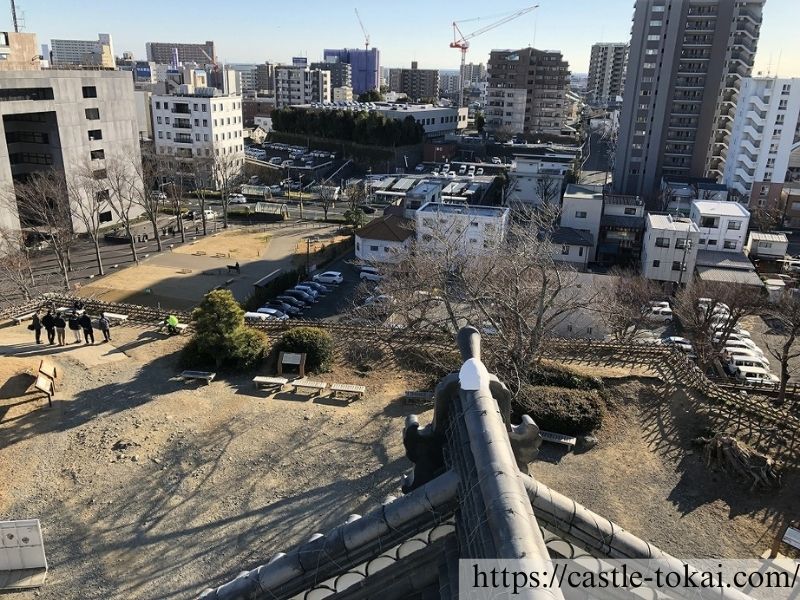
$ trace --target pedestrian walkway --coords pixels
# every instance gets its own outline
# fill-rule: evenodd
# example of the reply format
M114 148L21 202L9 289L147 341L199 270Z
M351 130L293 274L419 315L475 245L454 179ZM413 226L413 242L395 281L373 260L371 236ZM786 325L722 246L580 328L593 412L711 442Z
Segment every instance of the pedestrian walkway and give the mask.
M64 346L50 345L45 342L41 344L36 344L33 338L33 332L27 330L26 324L5 329L0 344L0 356L32 357L37 356L43 357L56 355L60 357L67 356L87 367L93 367L125 360L129 357L111 343L104 343L98 342L93 345L79 344L68 344ZM102 338L102 333L95 328L95 338Z

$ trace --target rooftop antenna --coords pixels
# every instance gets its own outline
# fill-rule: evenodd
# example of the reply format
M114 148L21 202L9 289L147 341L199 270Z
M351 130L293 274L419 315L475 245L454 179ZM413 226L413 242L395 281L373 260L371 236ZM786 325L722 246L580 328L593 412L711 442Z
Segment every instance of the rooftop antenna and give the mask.
M11 0L11 9L12 19L14 27L14 31L19 34L19 25L16 8L15 4L15 0Z
M779 77L779 70L782 52L782 49L780 49L776 65L776 70L775 74L776 78Z

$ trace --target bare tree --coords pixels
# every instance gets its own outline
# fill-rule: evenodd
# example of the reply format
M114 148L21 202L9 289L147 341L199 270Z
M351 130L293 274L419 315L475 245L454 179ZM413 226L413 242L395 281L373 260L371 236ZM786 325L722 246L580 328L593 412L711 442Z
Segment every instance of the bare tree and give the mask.
M604 288L600 293L598 310L609 329L612 337L618 341L628 342L637 339L641 331L647 327L651 310L650 302L662 296L663 292L656 282L630 271L619 269L613 269L609 274L617 277L615 285Z
M32 297L31 293L36 284L29 253L24 243L24 237L19 230L0 229L0 279L9 284L14 293L10 294L3 293L6 301L13 301L15 296L21 296L25 301L29 301ZM0 290L5 291L5 286L1 286Z
M346 188L345 192L350 209L355 210L365 203L367 199L366 189L363 183L351 183Z
M202 228L204 237L208 233L206 213L208 192L215 187L214 177L215 163L210 157L206 159L197 156L192 162L192 171L194 186L195 196L198 200L202 223ZM224 208L225 218L227 218L227 209Z
M334 206L337 194L337 188L335 186L325 185L319 185L317 190L320 204L324 212L324 219L327 223L329 209Z
M230 196L238 185L242 184L243 172L243 159L240 154L232 153L222 153L213 157L213 173L216 180L218 190L220 190L223 215L223 227L228 228L228 211L230 200Z
M130 152L121 152L113 156L106 157L106 177L105 182L108 187L107 201L113 212L123 227L128 238L132 257L135 263L139 263L138 253L133 229L134 221L141 205L136 201L141 199L143 192L143 183L141 177L141 168L136 165L141 159L138 152L131 148Z
M16 182L3 196L4 209L17 214L24 230L33 234L40 240L44 241L52 252L58 265L64 289L68 290L70 286L71 250L76 240L69 206L65 199L69 196L63 173L51 169L31 173L26 181Z
M159 253L163 250L163 245L158 222L162 208L166 201L166 197L159 186L162 181L164 174L162 170L164 163L158 159L151 149L142 149L141 161L133 161L133 167L142 185L133 188L133 202L141 208L144 214L150 222Z
M95 175L95 170L87 163L77 168L67 182L69 201L69 206L72 217L82 223L94 246L95 256L99 275L104 275L104 270L100 245L101 214L109 210L107 187L102 179Z
M743 317L759 312L764 306L764 300L758 288L754 287L714 281L696 281L678 292L673 307L674 313L679 319L688 336L691 340L701 365L708 366L719 354Z
M778 207L757 207L752 209L752 213L753 221L758 228L759 232L765 233L773 231L777 228L782 225L783 211Z
M780 364L780 384L778 402L782 403L785 399L787 382L792 372L792 366L790 362L800 356L800 345L797 340L800 336L800 299L796 294L786 293L781 298L778 303L769 309L768 313L774 323L773 327L780 336L778 341L773 342L767 341L767 348L770 353Z
M483 232L484 243L478 247L470 240L469 221L449 219L444 225L432 214L432 223L409 249L396 257L396 263L379 265L384 277L380 284L382 299L374 298L366 307L354 310L357 318L384 318L387 312L391 324L423 338L433 332L456 331L465 324L472 324L487 333L486 355L492 366L501 371L515 392L526 382L539 360L548 337L579 311L586 311L593 307L596 294L590 287L581 285L581 275L571 268L555 264L550 234L553 222L514 222L503 237L499 230Z
M159 157L160 170L163 188L167 196L167 201L171 208L176 220L176 226L181 238L182 243L186 243L186 236L182 210L182 195L186 186L186 182L190 175L183 167L183 164L179 162L174 162L172 156L166 157Z
M552 204L560 204L560 180L549 176L538 177L536 184L536 191L541 203Z

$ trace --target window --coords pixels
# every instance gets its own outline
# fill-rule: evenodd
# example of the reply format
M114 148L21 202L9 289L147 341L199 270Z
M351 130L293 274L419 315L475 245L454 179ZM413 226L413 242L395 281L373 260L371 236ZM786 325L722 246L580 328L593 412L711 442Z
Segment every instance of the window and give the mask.
M98 180L107 178L107 170L105 169L99 169L92 172L92 175L94 179Z
M741 226L741 222L739 221L730 221L729 220L727 229L730 230L740 230Z
M656 240L655 246L658 247L665 248L669 248L670 246L670 242L669 238L663 237L657 237Z
M100 118L99 109L95 108L88 108L86 109L85 110L85 115L86 119L91 120L99 120Z
M160 101L156 101L155 103L155 107L156 109L160 109L161 108L161 104Z
M170 124L170 117L166 116L168 117L165 117L165 124Z
M204 141L208 142L209 140L209 134L204 134Z
M718 224L718 219L714 217L701 217L700 222L700 227L707 228L717 228Z
M687 240L684 238L677 238L675 242L675 248L678 249L685 249L687 246Z
M197 119L194 119L194 126L197 127L199 126L199 121L201 120Z
M172 135L171 132L167 131L166 134L167 139L172 139Z
M193 105L193 110L196 111L198 110L198 105L199 104L195 103Z
M96 197L98 201L106 201L110 199L110 191L107 189L96 192Z
M216 126L217 126L217 119L214 119L213 121L213 125Z
M166 110L169 108L169 103L165 101L164 104L163 108Z
M379 246L375 245L371 245L370 247L370 251L376 252L379 250Z
M655 268L659 268L660 266L660 260L655 260L652 262L652 266Z
M578 256L581 257L582 257L584 252L584 248L581 246L579 246L578 251Z
M682 271L682 263L679 261L673 261L672 266L672 270L675 271Z
M772 242L760 241L758 243L758 247L761 248L771 248L772 246Z
M195 134L195 141L200 141L200 134Z
M636 213L636 209L633 207L626 207L624 210L624 214L627 215L635 215Z
M158 137L159 139L163 139L163 132L161 131L158 132Z
M207 106L206 104L202 104L201 107L202 112L206 112L207 110Z
M104 159L104 150L100 149L98 150L93 150L90 152L91 160L100 160Z
M202 125L203 127L207 127L208 126L208 122L207 119L203 119L202 121Z
M724 249L730 249L735 250L737 246L737 242L734 240L725 240L723 245Z
M587 216L587 212L585 211L576 211L575 216L575 218L586 218Z
M662 5L652 6L652 12L656 13L660 12L664 12L665 8L666 7Z
M656 41L660 40L660 35L656 34L652 34L647 36L647 40L650 41Z
M157 124L161 124L162 122L162 118L161 116L157 116Z
M83 98L97 98L97 92L95 86L82 86L82 92Z
M716 246L717 244L717 240L715 239L709 239L707 243L708 246Z
M648 24L652 27L661 27L663 22L660 20L651 20Z
M562 245L561 254L564 255L569 255L570 251L570 246L565 244L566 245Z
M390 250L390 248L386 246L385 245L383 249L384 251L384 252L388 253Z
M96 130L89 130L88 133L88 137L89 141L93 141L102 140L102 131L98 129Z

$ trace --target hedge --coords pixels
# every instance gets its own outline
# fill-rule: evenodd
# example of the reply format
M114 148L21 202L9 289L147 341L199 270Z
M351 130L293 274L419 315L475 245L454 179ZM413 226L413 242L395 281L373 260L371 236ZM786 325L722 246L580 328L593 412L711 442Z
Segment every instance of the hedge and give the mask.
M539 427L543 430L574 436L588 435L601 427L605 411L605 404L597 390L568 389L561 387L523 385L515 401L514 414L517 421L522 413L530 415Z
M333 342L330 333L322 329L313 327L299 327L287 330L276 344L276 352L283 352L306 353L305 367L307 371L316 372L327 368L333 358Z

